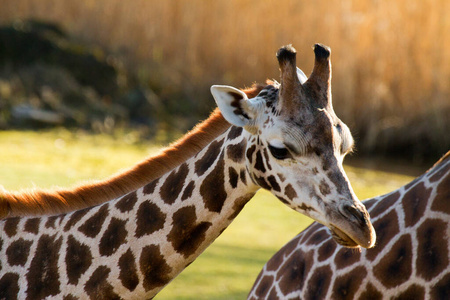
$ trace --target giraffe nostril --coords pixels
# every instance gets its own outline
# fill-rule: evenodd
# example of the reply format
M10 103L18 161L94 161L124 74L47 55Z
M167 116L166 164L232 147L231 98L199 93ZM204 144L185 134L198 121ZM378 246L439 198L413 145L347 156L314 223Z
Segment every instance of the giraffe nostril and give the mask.
M368 220L364 211L362 211L353 205L349 205L346 204L342 205L340 210L343 215L348 218L363 225L367 224Z

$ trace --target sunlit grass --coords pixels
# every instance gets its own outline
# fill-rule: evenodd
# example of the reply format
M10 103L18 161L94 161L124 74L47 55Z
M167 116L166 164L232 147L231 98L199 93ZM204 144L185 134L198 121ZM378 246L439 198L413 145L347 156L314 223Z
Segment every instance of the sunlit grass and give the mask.
M157 299L244 299L264 263L281 247L303 229L310 224L311 220L289 209L267 192L261 190L246 206L242 212L225 232L189 267L157 296ZM149 142L137 143L132 134L124 134L116 138L109 136L74 133L64 130L46 132L12 131L0 132L0 184L6 188L16 190L33 187L72 186L78 182L91 179L101 179L130 166L157 151L158 147ZM346 170L358 196L362 199L391 191L414 178L410 176L346 166Z
M22 189L36 186L46 188L56 186L71 186L82 181L92 179L101 179L111 175L140 161L150 154L158 151L159 147L149 143L136 143L132 133L123 135L119 138L103 135L90 135L82 132L74 133L62 129L48 132L14 131L8 131L0 132L0 146L1 150L0 163L0 184L9 189Z

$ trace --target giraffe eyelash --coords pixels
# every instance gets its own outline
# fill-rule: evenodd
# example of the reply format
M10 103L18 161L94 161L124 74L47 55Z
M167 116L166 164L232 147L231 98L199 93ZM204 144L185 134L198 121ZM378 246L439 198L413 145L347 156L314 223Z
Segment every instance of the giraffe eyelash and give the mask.
M269 144L268 146L270 153L271 151L272 156L276 158L277 159L282 160L290 158L292 158L292 156L289 150L285 147L280 147L282 148L276 147L275 147Z

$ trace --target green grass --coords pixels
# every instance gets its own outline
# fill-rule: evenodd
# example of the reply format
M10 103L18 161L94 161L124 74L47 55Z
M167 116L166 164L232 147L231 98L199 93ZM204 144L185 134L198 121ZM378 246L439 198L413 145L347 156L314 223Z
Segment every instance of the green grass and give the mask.
M91 135L80 132L74 133L62 129L46 132L14 131L6 131L0 132L0 145L1 149L0 164L0 184L9 189L17 190L36 186L46 188L54 186L71 186L83 180L104 178L131 166L150 154L158 151L159 147L148 143L137 143L132 133L123 135L119 138L103 135Z
M310 224L310 219L291 210L282 204L266 191L260 191L246 206L242 212L224 233L191 265L155 298L160 299L241 299L245 298L262 266L275 252L302 230ZM11 131L0 132L0 145L1 149L0 164L0 182L5 188L16 190L33 187L71 186L78 182L91 179L101 179L130 166L157 151L158 147L149 142L137 142L133 134L123 134L116 138L109 136L74 133L64 130L56 130L47 132ZM346 166L346 170L357 195L362 199L388 192L410 181L413 177L389 172Z

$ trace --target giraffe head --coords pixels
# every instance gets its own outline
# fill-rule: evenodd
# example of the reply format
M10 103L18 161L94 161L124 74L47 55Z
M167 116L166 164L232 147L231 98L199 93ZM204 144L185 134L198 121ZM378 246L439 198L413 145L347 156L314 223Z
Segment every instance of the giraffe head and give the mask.
M349 129L334 113L331 98L331 75L330 48L316 43L314 48L315 64L309 79L296 66L296 50L291 46L285 46L278 51L277 56L281 72L281 84L275 82L267 86L255 97L250 99L240 90L227 86L212 86L211 91L223 115L231 124L245 128L244 132L247 136L246 163L248 171L256 184L270 191L282 201L295 210L301 212L328 227L336 241L345 246L371 248L375 242L375 233L364 205L356 197L342 166L343 157L351 150L354 143Z

